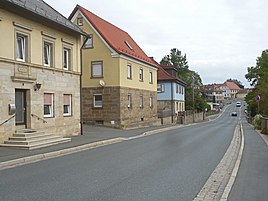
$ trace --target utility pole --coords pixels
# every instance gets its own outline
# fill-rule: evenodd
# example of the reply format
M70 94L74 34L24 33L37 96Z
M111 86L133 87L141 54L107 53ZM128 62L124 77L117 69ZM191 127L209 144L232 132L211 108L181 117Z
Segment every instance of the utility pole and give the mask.
M195 80L194 73L193 71L192 78L192 89L193 93L192 94L193 98L192 96L193 102L193 124L195 121L195 109L194 109L195 107L194 100L195 102L194 91Z

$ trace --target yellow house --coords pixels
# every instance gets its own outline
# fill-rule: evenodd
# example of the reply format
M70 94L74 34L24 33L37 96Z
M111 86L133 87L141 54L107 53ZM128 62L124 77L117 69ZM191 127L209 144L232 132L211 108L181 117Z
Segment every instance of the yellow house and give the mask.
M0 1L0 28L1 32L0 37L0 93L1 97L0 102L0 143L8 139L14 133L22 132L27 133L39 131L56 134L60 136L80 135L80 79L81 73L80 54L82 30L60 14L43 1L27 0L21 1ZM43 134L44 141L52 141L45 139Z
M82 110L83 122L93 124L100 124L114 127L125 128L154 125L159 123L157 116L157 67L132 38L128 33L92 13L81 6L77 5L73 11L69 18L73 23L77 25L90 36L84 46L82 63Z

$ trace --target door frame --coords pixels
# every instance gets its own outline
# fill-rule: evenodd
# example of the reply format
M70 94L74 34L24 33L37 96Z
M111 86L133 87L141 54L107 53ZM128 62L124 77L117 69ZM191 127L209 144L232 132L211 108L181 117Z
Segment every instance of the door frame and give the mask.
M25 89L15 89L15 104L16 102L16 92L22 92L23 94L23 98L22 100L24 104L23 105L24 109L23 107L24 112L23 117L24 115L24 121L22 122L17 123L16 120L16 116L15 119L15 123L17 127L17 125L20 126L25 126L26 129L27 123L27 90ZM16 106L16 112L17 110L17 104Z

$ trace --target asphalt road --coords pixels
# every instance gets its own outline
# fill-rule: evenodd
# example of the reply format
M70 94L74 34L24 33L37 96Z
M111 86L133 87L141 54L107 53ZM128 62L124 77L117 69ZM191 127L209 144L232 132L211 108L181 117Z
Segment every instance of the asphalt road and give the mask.
M156 201L193 200L205 183L223 156L231 141L238 118L229 116L232 110L239 110L234 105L230 105L223 114L223 115L214 121L180 128L162 133L106 146L39 162L0 171L0 201L73 201Z

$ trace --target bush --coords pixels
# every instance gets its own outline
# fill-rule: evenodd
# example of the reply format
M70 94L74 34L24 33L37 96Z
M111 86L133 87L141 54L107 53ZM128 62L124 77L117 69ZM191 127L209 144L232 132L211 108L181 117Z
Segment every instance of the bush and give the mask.
M259 130L261 130L261 122L262 124L261 116L260 115L256 115L254 118L253 123L254 129Z

